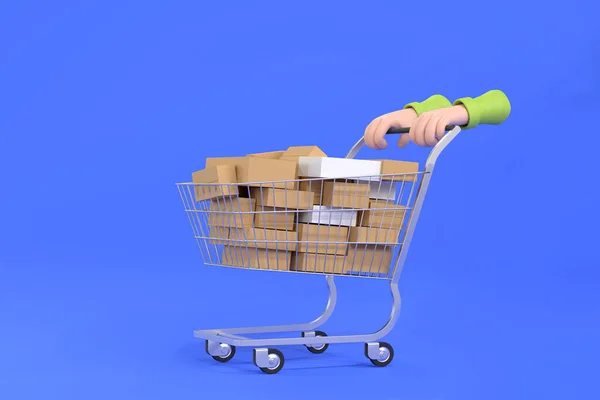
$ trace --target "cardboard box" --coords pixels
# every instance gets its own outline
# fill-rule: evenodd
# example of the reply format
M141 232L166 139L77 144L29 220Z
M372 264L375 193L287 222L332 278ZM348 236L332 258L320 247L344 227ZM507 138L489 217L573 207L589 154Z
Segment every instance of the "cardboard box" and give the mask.
M369 198L372 199L390 201L394 201L396 198L398 183L389 181L382 180L378 182L370 182L370 189Z
M256 212L254 220L254 226L257 228L265 228L269 229L293 231L295 230L295 222L296 212L290 212L283 208L278 208L258 205L254 208Z
M390 271L390 265L393 255L393 246L371 245L358 245L349 245L347 254L345 258L344 271L349 273L368 274L388 274Z
M413 174L411 175L393 175L385 177L382 177L382 180L386 180L390 181L392 180L396 182L412 182L416 181L417 175L413 175L419 172L419 165L417 162L413 162L390 160L379 160L381 163L381 175L390 174Z
M298 215L298 223L305 223L340 226L356 226L357 222L358 212L354 210L322 206L313 206L313 211L301 212Z
M343 256L306 253L293 253L291 269L295 271L336 274L343 274L345 265L345 257Z
M218 240L213 240L209 239L207 243L214 244L228 244L228 241L230 232L230 228L226 227L216 226L210 226L209 229L208 236Z
M280 159L281 157L284 153L284 151L273 151L271 152L266 152L250 154L246 155L249 157L255 157L271 159Z
M264 249L274 249L291 251L295 251L297 247L298 233L293 231L288 231L270 230L262 228L246 228L244 229L231 229L229 237L230 241L229 242L230 246L248 247Z
M306 224L297 224L297 228L298 252L317 253L323 254L346 255L348 236L348 228L343 226L320 225Z
M221 256L221 264L230 266L268 270L276 270L285 271L290 269L291 263L292 251L287 251L241 247L231 246L224 246Z
M321 205L322 199L322 192L323 184L324 180L320 179L314 179L310 180L300 181L299 186L299 190L303 191L307 191L313 192L315 196L314 201L315 205Z
M254 217L253 212L255 204L255 200L246 198L236 197L230 197L225 200L220 198L211 200L208 215L208 226L217 226L239 228L249 228L253 227ZM243 215L239 213L243 211Z
M292 161L259 157L233 157L231 158L206 158L206 165L207 168L219 165L230 165L235 166L238 183L244 183L250 186L260 186L259 182L267 182L288 180L290 182L277 182L264 185L277 188L282 188L295 189L297 186L298 171L296 163Z
M363 180L372 181L380 181L379 175L381 171L381 162L372 160L362 160L341 158L321 157L308 157L304 156L298 158L298 176L307 178L311 177L333 179L342 178L346 178L350 179L359 177Z
M285 189L276 189L264 187L260 188L251 188L250 198L256 199L256 205L284 208L288 210L305 209L312 209L314 202L314 194L310 192L306 192L302 191Z
M368 183L338 182L324 181L323 186L322 204L329 207L348 208L368 208L369 204L369 199L370 187Z
M316 146L292 146L287 149L281 156L280 158L285 160L289 160L293 161L297 163L300 156L304 156L319 157L328 157L321 149Z
M393 202L371 200L369 204L369 210L365 211L359 211L358 220L358 224L363 227L377 228L382 229L388 228L397 229L402 229L407 211L406 207L397 205Z
M349 243L356 243L389 244L393 245L397 244L400 232L400 229L389 229L391 228L384 229L361 227L351 227L349 230Z
M236 185L230 185L237 182L235 167L230 165L220 165L213 167L207 168L192 173L192 182L202 184L216 184L214 185L194 185L194 191L196 202L210 199L221 196L230 196L238 194L238 190Z

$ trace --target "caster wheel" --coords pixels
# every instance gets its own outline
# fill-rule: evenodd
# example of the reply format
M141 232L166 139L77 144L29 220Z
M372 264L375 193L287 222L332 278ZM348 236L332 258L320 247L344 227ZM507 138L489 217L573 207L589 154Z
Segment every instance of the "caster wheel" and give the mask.
M312 345L305 345L310 352L314 354L321 354L325 352L328 348L329 344L324 344L322 345L316 345L318 346ZM321 336L321 337L325 337L328 335L324 332L320 331L316 331L314 332L316 337ZM301 337L305 337L305 333L303 332Z
M372 351L371 355L369 355L369 344L365 344L365 356L376 366L380 367L384 367L390 364L394 357L394 352L393 347L389 344L385 342L378 342L378 348L376 351Z
M236 346L231 346L227 344L219 344L220 350L218 351L222 354L214 355L209 352L209 342L205 340L205 349L207 353L215 360L219 362L224 363L229 361L235 356L236 350Z
M260 354L267 357L262 357L258 361L257 350L254 351L254 364L263 372L267 374L275 374L279 372L283 368L285 360L283 354L279 350L275 349L262 349L267 351Z

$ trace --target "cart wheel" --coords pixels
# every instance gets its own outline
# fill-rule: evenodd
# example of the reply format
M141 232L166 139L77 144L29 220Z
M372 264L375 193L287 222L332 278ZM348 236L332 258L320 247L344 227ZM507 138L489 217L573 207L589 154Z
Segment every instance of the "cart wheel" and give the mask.
M268 360L266 360L269 366L262 367L258 365L257 360L256 349L254 355L254 364L258 366L261 371L267 374L274 374L278 373L282 369L284 365L285 359L282 353L278 350L269 348L268 351Z
M226 344L220 344L221 351L221 355L211 355L208 349L208 341L205 341L205 349L208 354L215 360L219 362L224 363L230 361L235 355L236 351L236 347Z
M394 357L394 352L393 347L389 344L385 342L378 342L379 349L378 347L378 353L376 358L370 358L368 350L369 345L365 343L365 356L370 359L371 362L376 366L380 367L384 367L390 364Z
M328 348L329 344L323 344L323 345L316 347L315 347L311 345L305 345L310 352L314 354L321 354L325 352ZM315 336L327 337L326 336L328 335L324 332L320 331L315 331ZM303 332L301 337L305 337L305 333Z

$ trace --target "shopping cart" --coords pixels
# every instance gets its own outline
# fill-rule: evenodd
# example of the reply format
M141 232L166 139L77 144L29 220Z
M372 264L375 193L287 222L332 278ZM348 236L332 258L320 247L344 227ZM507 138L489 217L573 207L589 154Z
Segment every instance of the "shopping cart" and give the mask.
M205 340L205 351L217 361L226 362L233 358L238 346L253 347L253 363L265 373L278 373L284 367L284 355L274 347L286 345L304 345L312 354L324 353L330 344L345 343L365 343L364 354L375 366L384 367L391 363L394 357L393 346L380 340L390 333L398 319L401 305L398 284L435 164L440 154L460 131L460 127L447 126L448 132L431 151L422 171L412 173L330 178L318 178L237 184L211 184L181 183L177 185L205 265L307 274L325 274L330 298L323 314L311 322L298 324L194 331L194 337ZM389 280L392 298L391 317L379 331L369 334L329 336L319 329L331 316L336 306L337 294L334 276ZM241 335L275 333L300 332L299 336L279 338L249 338ZM362 137L350 150L345 158L354 158L364 145ZM387 133L406 133L408 129L402 128ZM331 208L314 204L330 204Z

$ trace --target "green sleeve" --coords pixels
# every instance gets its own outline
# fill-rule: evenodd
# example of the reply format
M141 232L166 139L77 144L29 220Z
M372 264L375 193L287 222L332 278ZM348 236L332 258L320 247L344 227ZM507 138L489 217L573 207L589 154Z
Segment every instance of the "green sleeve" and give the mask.
M403 110L410 108L414 109L418 116L425 112L448 107L452 105L448 99L441 95L437 94L428 98L422 102L412 102L404 106Z
M511 105L506 95L501 90L491 90L475 98L466 97L455 100L453 105L463 105L469 114L469 123L461 128L465 129L473 128L481 124L487 124L496 125L505 121L508 117L511 111Z

